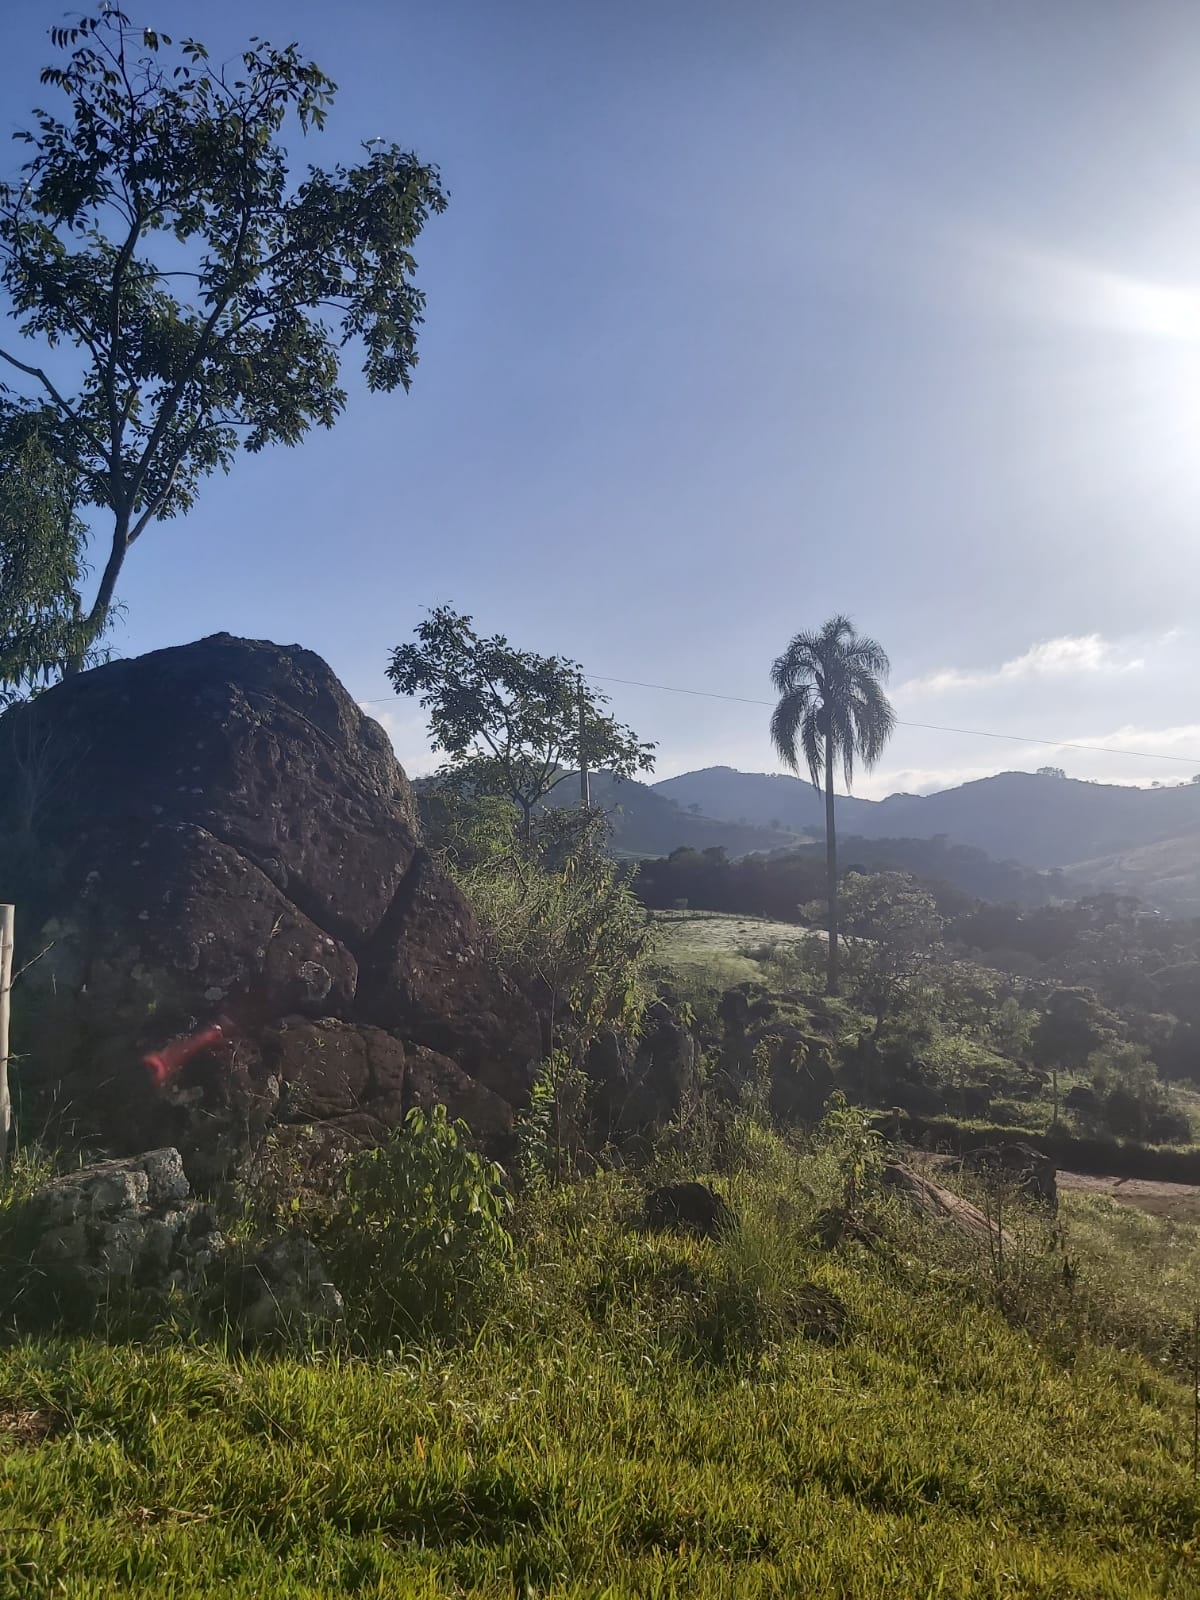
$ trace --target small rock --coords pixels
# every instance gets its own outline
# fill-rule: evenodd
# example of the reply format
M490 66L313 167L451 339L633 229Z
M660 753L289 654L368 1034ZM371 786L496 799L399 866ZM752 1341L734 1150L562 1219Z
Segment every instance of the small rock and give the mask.
M646 1198L643 1224L651 1231L673 1231L688 1232L701 1237L717 1236L732 1227L736 1219L728 1203L708 1186L697 1182L681 1182L655 1188Z
M317 1248L302 1235L291 1235L272 1242L249 1262L242 1275L242 1300L235 1312L236 1321L243 1334L250 1339L270 1339L285 1334L330 1333L343 1324L344 1307L341 1295L333 1285Z

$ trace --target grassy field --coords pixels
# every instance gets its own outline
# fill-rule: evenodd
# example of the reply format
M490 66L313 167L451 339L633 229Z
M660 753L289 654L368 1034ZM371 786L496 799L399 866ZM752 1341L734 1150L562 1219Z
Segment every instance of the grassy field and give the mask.
M372 1359L312 1355L246 1359L203 1344L19 1343L0 1352L0 1593L31 1596L306 1596L835 1597L839 1600L1132 1600L1200 1594L1197 1485L1190 1466L1192 1414L1180 1355L1200 1282L1200 1229L1125 1212L1103 1199L1072 1197L1066 1222L1078 1275L1069 1296L1044 1264L1045 1239L1011 1263L1013 1296L998 1295L990 1263L876 1200L877 1245L823 1250L808 1242L811 1216L840 1192L845 1167L833 1146L799 1157L753 1125L742 1126L736 1169L716 1180L737 1209L741 1225L720 1242L648 1236L633 1226L641 1199L633 1181L610 1175L527 1202L519 1215L519 1260L477 1341L451 1352L403 1349Z
M824 938L820 932L769 919L700 911L663 911L650 914L655 928L658 964L669 972L719 988L764 978L761 964L746 953L773 945L788 946L809 938Z

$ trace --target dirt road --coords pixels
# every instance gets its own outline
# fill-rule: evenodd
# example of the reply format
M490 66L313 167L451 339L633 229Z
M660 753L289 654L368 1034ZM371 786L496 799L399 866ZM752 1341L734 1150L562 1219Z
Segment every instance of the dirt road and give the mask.
M1200 1221L1200 1186L1168 1182L1086 1175L1061 1170L1056 1174L1059 1190L1103 1194L1157 1215L1188 1221Z

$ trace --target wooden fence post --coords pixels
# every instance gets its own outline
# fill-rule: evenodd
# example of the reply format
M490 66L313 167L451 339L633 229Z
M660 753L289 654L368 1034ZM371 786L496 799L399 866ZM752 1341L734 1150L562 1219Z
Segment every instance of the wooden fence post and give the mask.
M6 1171L11 1120L11 1105L8 1079L10 1004L14 942L14 905L3 903L0 907L0 1176Z

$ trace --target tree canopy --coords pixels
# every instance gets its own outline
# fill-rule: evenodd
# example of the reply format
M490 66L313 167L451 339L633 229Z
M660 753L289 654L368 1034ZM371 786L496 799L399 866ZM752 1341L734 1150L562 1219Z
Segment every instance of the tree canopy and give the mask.
M442 775L477 792L504 795L520 810L526 840L535 806L580 766L624 777L652 768L654 747L605 712L606 698L586 685L579 663L563 656L546 656L514 647L504 635L482 638L474 629L470 617L439 606L415 629L416 641L393 648L387 674L398 693L416 696L429 717L434 746L450 758Z
M43 71L41 83L66 97L65 111L34 110L34 128L16 134L30 149L19 178L0 186L0 283L20 339L0 342L10 412L39 415L44 441L62 466L76 502L104 515L107 549L95 599L82 617L84 644L103 633L125 555L151 522L188 511L206 474L229 469L238 451L298 442L313 424L331 427L347 401L340 377L343 348L358 345L369 389L388 391L410 383L423 307L412 249L428 217L447 204L436 168L389 142L371 141L364 162L293 174L281 136L292 123L302 135L323 128L336 85L292 44L280 50L257 38L228 66L212 65L204 45L134 27L123 13L106 7L102 14L50 33L65 59Z

